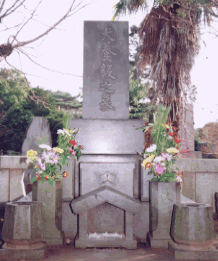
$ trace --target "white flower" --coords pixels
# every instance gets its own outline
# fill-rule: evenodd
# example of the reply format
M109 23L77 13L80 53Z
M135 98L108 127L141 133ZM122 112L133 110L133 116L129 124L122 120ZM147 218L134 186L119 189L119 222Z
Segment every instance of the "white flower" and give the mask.
M161 156L159 156L155 158L154 161L155 162L157 163L165 160L165 158Z
M168 136L168 139L171 140L172 140L172 136Z
M77 149L78 147L78 145L76 145L75 144L74 149Z
M156 144L151 145L148 149L147 147L146 152L151 152L155 151L157 147Z
M57 132L57 134L62 134L63 136L65 132L64 131L64 130L59 129Z
M51 150L51 147L50 146L45 144L42 144L38 146L43 149Z
M176 178L176 181L181 182L182 182L182 178L178 175Z

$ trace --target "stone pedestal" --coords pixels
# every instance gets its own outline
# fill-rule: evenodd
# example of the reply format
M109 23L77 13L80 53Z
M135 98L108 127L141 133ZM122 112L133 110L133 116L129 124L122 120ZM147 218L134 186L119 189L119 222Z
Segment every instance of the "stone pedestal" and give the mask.
M213 260L218 258L218 252L217 248L218 244L217 238L215 236L214 223L212 210L212 206L207 204L191 203L183 203L179 204L175 204L172 217L172 222L170 234L174 242L169 242L169 249L174 255L175 259L192 260L197 260L201 259L206 260Z
M180 203L180 182L171 182L167 183L154 181L149 181L150 203L150 231L148 234L148 238L151 248L168 248L168 242L172 240L170 236L170 230L173 207L173 204Z
M217 242L215 242L209 246L205 247L206 248L202 247L201 249L198 248L197 250L195 247L186 245L178 244L174 242L169 242L168 248L173 254L175 260L218 260L218 250L217 248L218 244L218 240L215 241Z
M62 245L63 243L62 220L62 189L63 181L55 181L53 186L52 186L47 182L42 183L41 185L39 181L33 182L32 200L37 201L43 203L43 217L45 228L45 240L48 245Z
M2 237L5 242L3 248L0 252L0 260L15 260L19 259L26 260L35 260L44 259L45 249L45 243L43 242L44 228L44 224L42 216L42 204L35 202L17 202L11 203L11 202L6 204L5 216L2 234Z
M75 241L75 248L100 247L123 247L129 249L137 249L137 242L133 235L133 213L140 212L141 208L140 202L127 195L112 188L107 186L104 186L86 194L76 199L71 202L71 206L75 214L79 214L79 229L78 234ZM120 239L109 238L105 238L100 240L91 238L88 237L88 218L87 211L97 205L104 203L105 201L125 211L125 221L124 238Z

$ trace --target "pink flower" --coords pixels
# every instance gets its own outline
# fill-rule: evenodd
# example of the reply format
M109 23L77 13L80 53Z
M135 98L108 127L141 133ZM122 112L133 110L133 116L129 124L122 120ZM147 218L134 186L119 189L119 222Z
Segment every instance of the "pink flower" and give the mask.
M163 167L157 164L154 164L155 170L157 173L162 175L165 169L165 167Z
M51 159L52 163L57 164L58 164L58 161L60 157L59 155L56 155Z
M168 153L163 153L161 154L163 158L167 159L169 162L172 158L172 155L171 155Z

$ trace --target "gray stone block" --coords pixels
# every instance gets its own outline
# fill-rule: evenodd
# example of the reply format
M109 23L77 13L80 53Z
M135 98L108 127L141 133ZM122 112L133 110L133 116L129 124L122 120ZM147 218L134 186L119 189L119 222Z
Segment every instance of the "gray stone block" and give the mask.
M116 206L122 209L133 213L138 212L140 212L141 208L141 206L140 202L120 192L115 190L112 188L105 186L104 186L86 194L76 199L71 202L71 206L73 210L74 213L79 214L79 213L89 211L87 210L105 202L107 202Z
M128 30L128 22L94 21L84 21L84 74L83 81L84 79L83 94L83 119L129 119L129 53Z
M81 143L85 147L81 154L128 154L126 155L132 154L136 155L138 152L142 152L144 148L144 135L143 131L135 129L144 126L144 120L136 120L138 119L130 120L100 120L78 119L71 119L69 126L71 128L79 128L80 132L77 136L80 145Z
M11 202L6 204L5 215L2 233L2 237L5 242L13 246L17 244L24 245L30 245L43 242L43 238L44 224L42 218L42 205L37 202L17 202L11 203Z
M197 250L192 247L178 244L174 242L169 242L168 248L172 253L173 255L175 260L218 260L218 251L215 245L211 245L207 250L200 249L202 250Z
M25 134L23 143L22 148L22 155L26 156L27 151L31 149L39 152L39 145L42 144L46 144L52 147L52 141L49 123L48 120L43 117L34 117L31 121L26 131L26 134Z
M47 182L42 183L44 184L39 184L39 181L36 181L33 183L32 200L35 201L43 203L43 218L45 229L45 240L48 245L62 245L63 243L62 219L62 191L63 181L54 181L54 185L52 186Z
M106 202L103 203L95 207L88 210L88 233L106 233L104 232L111 233L120 233L118 234L124 233L124 211L121 209L117 207Z
M102 186L108 186L113 188L123 193L133 197L133 177L135 165L135 162L129 162L127 163L80 163L80 169L81 191L80 189L81 195L83 195Z
M0 156L0 169L25 169L27 168L27 164L26 163L27 157L21 156Z
M161 247L168 248L168 241L171 241L170 233L171 217L172 217L173 205L180 202L180 182L172 182L166 183L164 182L150 181L150 212L151 210L150 217L150 246L153 248L157 248Z
M45 256L45 246L38 249L26 249L28 250L20 249L0 249L0 261L14 261L18 260L33 261L37 261L44 260Z
M174 204L170 234L172 238L176 243L190 245L199 246L200 249L205 246L210 244L214 241L215 237L214 222L212 212L212 206L205 204L192 203L188 203L184 204L180 203L181 204Z

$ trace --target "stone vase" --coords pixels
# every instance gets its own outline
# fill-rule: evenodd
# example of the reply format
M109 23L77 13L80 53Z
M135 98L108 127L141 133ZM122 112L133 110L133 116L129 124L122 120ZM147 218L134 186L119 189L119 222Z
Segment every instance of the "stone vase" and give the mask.
M178 244L189 246L193 248L201 250L201 249L206 247L213 243L216 237L215 231L214 229L213 210L211 205L206 204L194 203L196 204L190 203L183 203L175 204L172 219L171 231L170 233L173 240Z
M45 249L45 245L43 241L44 227L42 211L42 204L37 202L10 202L6 204L5 215L5 219L2 232L2 237L5 243L1 252L0 256L0 260L27 260L44 260Z
M51 245L62 245L63 243L63 237L64 237L62 229L62 193L63 181L62 180L58 181L54 181L53 187L47 182L42 183L44 184L40 184L40 181L36 181L33 183L32 200L35 201L43 203L43 218L45 229L45 240L46 244Z
M172 241L170 234L171 221L173 208L173 204L180 203L180 182L167 182L149 181L149 192L150 214L149 230L148 237L148 242L152 248L168 248L168 242Z

